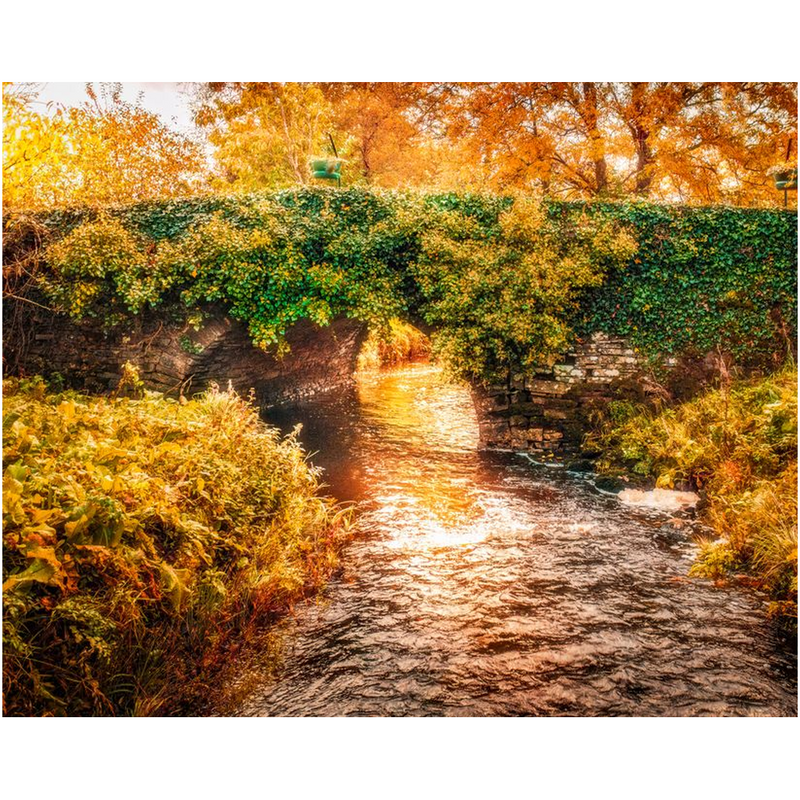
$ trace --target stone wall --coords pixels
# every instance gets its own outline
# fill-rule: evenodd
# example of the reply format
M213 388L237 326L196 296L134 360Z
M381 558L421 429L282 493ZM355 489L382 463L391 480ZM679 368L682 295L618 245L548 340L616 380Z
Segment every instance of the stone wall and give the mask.
M633 385L639 392L646 393L650 387L642 375L640 359L625 339L596 333L581 343L570 353L552 367L530 374L510 374L505 382L487 387L475 387L473 392L480 429L481 447L534 452L556 452L576 449L579 445L591 410L617 396L624 384Z
M39 309L26 322L24 343L10 335L4 340L4 369L9 374L60 374L68 386L92 392L109 392L117 387L126 360L136 365L146 387L175 395L199 392L213 381L224 387L230 382L241 395L253 388L261 408L298 401L351 383L367 327L362 323L340 318L324 329L303 320L286 334L292 350L280 360L254 347L244 326L226 316L222 310L210 308L198 330L163 313L139 315L130 325L107 330L91 320L77 322ZM618 395L625 382L647 392L638 357L623 339L596 333L551 368L527 375L510 375L501 385L472 387L480 431L480 447L535 452L562 452L578 448L590 410Z
M252 388L261 407L299 400L344 384L351 380L357 356L366 333L366 325L347 319L336 320L329 328L320 328L307 321L300 321L286 335L292 350L281 360L254 347L244 326L217 310L210 309L198 330L163 313L140 315L130 325L106 330L93 321L72 322L69 318L42 310L29 317L25 341L13 335L4 336L4 371L11 374L52 376L58 372L68 386L92 392L104 392L117 388L123 364L128 361L136 365L147 388L168 393L190 395L205 388L212 380L224 387L230 382L239 393L245 394Z

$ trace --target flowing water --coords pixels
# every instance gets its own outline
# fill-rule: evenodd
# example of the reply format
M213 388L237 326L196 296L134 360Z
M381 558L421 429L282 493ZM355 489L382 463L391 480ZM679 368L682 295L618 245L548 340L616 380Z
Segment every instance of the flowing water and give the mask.
M444 383L435 368L420 366L362 377L355 391L323 397L303 407L266 413L268 419L286 429L303 422L302 438L336 498L360 502L358 534L345 550L342 569L321 600L303 605L285 626L286 652L276 678L264 679L237 713L254 715L797 715L796 655L791 644L775 636L765 618L763 600L747 589L685 578L696 550L685 524L663 513L630 507L598 491L587 477L535 464L518 455L477 451L477 425L468 389Z

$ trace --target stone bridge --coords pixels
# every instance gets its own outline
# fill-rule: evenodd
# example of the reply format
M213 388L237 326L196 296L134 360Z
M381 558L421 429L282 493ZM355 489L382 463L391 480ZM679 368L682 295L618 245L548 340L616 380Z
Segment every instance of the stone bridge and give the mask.
M646 331L659 352L694 352L694 362L666 363L668 388L687 377L700 384L705 370L702 354L719 343L707 333L713 328L723 340L743 320L737 340L753 351L756 338L775 346L773 362L796 345L796 215L773 209L687 208L632 204L576 204L552 202L547 207L553 220L588 211L634 227L638 244L636 260L610 274L592 298L581 330ZM115 389L126 360L136 365L147 387L180 396L200 391L213 381L244 394L252 388L261 407L296 402L351 382L366 329L363 323L342 317L323 328L302 320L286 333L290 353L281 360L254 347L246 327L228 316L227 309L236 307L221 294L197 292L196 297L222 298L226 305L202 307L203 323L196 331L167 302L107 330L91 318L79 322L47 310L34 298L9 299L4 285L4 375L61 374L68 385L94 392ZM587 336L551 368L531 374L508 374L502 384L472 386L483 446L538 451L558 451L578 444L588 415L596 405L629 392L636 396L661 388L649 381L645 366L624 338L595 332ZM306 266L341 258L366 290L371 290L376 277L362 264L382 263L387 274L403 273L414 259L414 244L390 226L382 230L380 219L393 219L395 196L353 189L338 191L299 190L268 195L270 213L282 208L286 230L300 231L291 252L307 251ZM178 241L211 220L224 219L244 230L263 219L262 196L215 197L133 206L112 212L125 230L148 242L146 253L155 252L161 241ZM45 216L13 245L4 239L4 274L30 274L13 267L37 247L42 226L59 237L92 215L88 210L61 210ZM458 209L486 231L493 230L508 203L502 198L427 196L425 208ZM406 273L401 290L413 312L420 286ZM355 232L352 254L341 246ZM660 350L661 343L672 336L677 346ZM618 312L627 325L611 324ZM246 304L234 313L248 319Z
M367 331L365 323L343 318L322 329L303 319L287 332L290 352L281 360L253 346L245 326L227 316L222 308L209 308L199 329L171 320L167 314L151 312L132 319L130 323L108 330L89 320L75 322L66 317L43 310L35 311L28 342L5 353L7 371L18 374L61 375L66 385L94 392L109 392L117 386L126 360L137 366L146 387L176 396L190 396L215 382L225 388L229 382L241 395L253 388L261 408L302 401L319 393L342 387L353 380L357 359ZM489 386L474 385L472 389L483 447L535 451L557 451L579 445L586 415L594 404L606 401L623 384L639 375L639 360L623 339L595 333L548 371L529 375L509 375L505 383Z

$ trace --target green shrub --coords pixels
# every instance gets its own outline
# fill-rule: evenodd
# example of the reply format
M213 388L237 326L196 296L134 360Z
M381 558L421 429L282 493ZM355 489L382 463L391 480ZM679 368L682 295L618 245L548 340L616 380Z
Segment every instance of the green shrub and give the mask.
M158 303L163 293L179 276L164 268L147 250L146 244L122 225L120 221L101 213L97 218L79 225L62 239L52 244L46 252L50 271L43 279L43 286L50 299L60 308L74 318L79 319L85 316L100 316L112 323L120 320L127 314L137 314L148 304L153 306Z
M422 309L426 321L437 329L435 349L459 377L497 380L511 369L533 370L549 363L571 346L574 336L571 324L582 293L601 284L608 269L625 264L637 248L634 239L623 227L598 217L552 217L547 207L531 199L521 198L499 215L497 231L488 231L467 213L449 210L431 222L421 237L421 254L412 268L424 299Z

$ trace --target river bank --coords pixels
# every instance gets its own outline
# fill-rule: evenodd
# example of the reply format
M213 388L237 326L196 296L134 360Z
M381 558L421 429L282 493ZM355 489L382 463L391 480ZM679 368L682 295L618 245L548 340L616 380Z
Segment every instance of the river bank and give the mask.
M618 402L609 404L608 413L584 443L594 453L600 473L648 481L658 489L688 488L701 494L700 517L715 535L705 538L691 574L720 581L732 578L746 580L770 595L769 613L779 625L797 634L797 368L792 363L770 375L724 382L721 387L708 389L689 401L674 405L659 404L648 406Z
M261 421L248 403L231 392L212 390L193 400L178 402L153 394L131 398L92 397L71 392L51 392L41 380L4 381L3 591L4 623L4 713L11 715L153 715L191 709L202 698L222 665L269 621L277 619L300 598L319 590L336 564L338 548L348 531L350 512L319 493L318 474L293 436L284 437ZM128 388L139 394L134 375Z

